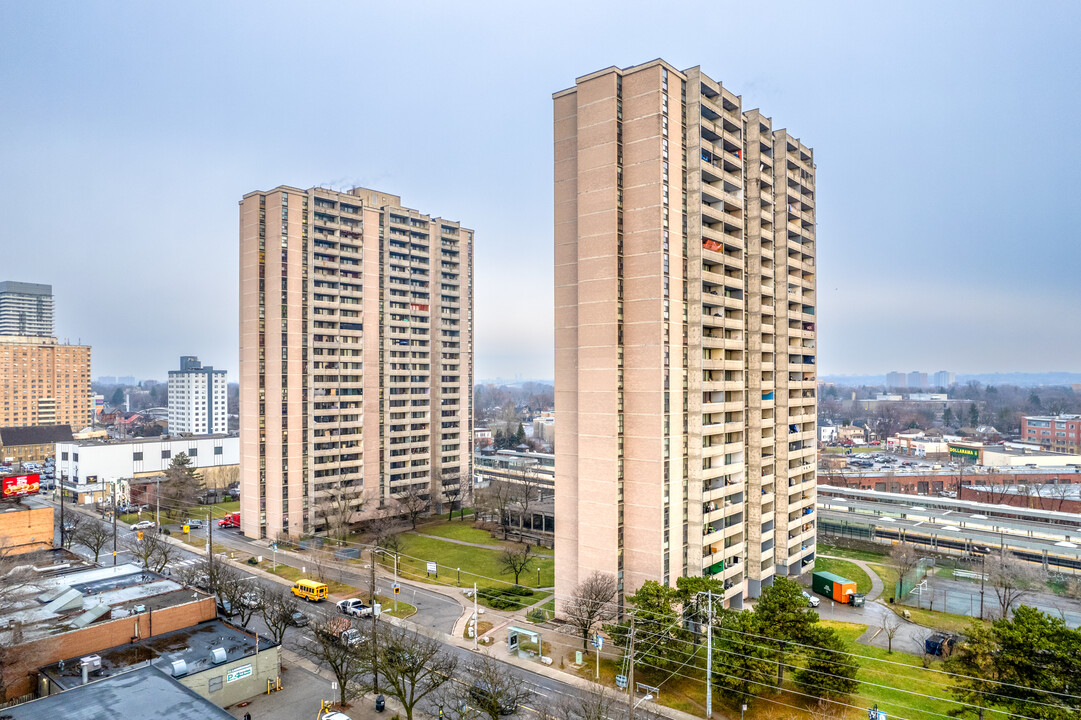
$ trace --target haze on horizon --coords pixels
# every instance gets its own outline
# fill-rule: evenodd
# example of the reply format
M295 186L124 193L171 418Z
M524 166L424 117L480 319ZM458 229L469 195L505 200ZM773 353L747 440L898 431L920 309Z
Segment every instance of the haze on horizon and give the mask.
M475 230L475 377L552 377L552 94L590 71L662 57L680 67L697 65L814 148L817 159L819 367L822 374L856 374L915 368L969 373L1078 370L1081 249L1067 211L1081 190L1081 138L1069 129L1081 110L1076 80L1081 5L1071 3L927 2L878 7L864 3L782 3L768 12L734 3L513 5L482 3L386 5L198 2L69 2L0 4L0 235L5 261L0 278L53 284L58 335L93 345L93 374L163 378L185 353L237 375L237 202L244 193L283 184L375 187L400 196L408 207L457 219Z

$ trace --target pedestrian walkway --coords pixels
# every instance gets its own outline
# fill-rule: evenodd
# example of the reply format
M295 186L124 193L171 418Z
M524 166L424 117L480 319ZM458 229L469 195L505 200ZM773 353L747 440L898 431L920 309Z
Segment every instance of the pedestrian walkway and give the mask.
M884 583L870 564L862 560L821 554L817 556L826 559L830 559L843 560L854 564L859 567L867 573L871 581L872 585L871 591L866 596L866 601L871 602L876 600L884 593Z
M507 549L505 546L500 546L477 543L439 536L425 534L419 532L415 533L419 537L460 545L482 549L497 551L501 552Z

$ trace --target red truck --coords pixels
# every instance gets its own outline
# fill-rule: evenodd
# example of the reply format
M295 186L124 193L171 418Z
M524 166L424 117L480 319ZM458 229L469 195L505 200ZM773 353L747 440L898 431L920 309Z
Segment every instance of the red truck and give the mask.
M218 522L219 528L240 528L240 512L235 512L227 515Z

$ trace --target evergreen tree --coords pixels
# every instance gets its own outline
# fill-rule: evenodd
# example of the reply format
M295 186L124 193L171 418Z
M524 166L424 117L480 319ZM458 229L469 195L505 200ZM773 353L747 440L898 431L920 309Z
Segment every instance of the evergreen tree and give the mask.
M761 636L765 634L761 626L760 619L754 611L723 610L715 620L714 640L714 681L718 688L731 690L737 695L732 698L735 703L767 693L775 686L774 653L763 642Z
M971 427L976 427L979 423L979 410L975 403L969 404L969 423Z
M860 682L854 678L860 667L854 657L844 655L847 649L846 645L834 629L817 624L809 627L806 643L811 646L805 653L806 661L805 666L795 669L792 674L793 681L802 692L822 698L831 699L838 699L856 692Z
M952 410L948 407L946 407L943 412L943 423L946 428L951 427L953 423L953 415Z
M522 422L519 422L517 430L515 434L514 439L515 446L519 445L525 442L526 437L524 429Z
M794 643L803 643L809 638L812 625L818 622L819 618L817 613L808 609L807 602L800 585L794 581L784 577L777 577L772 585L764 589L755 608L762 634L772 639L777 675L777 686L783 682L783 672Z

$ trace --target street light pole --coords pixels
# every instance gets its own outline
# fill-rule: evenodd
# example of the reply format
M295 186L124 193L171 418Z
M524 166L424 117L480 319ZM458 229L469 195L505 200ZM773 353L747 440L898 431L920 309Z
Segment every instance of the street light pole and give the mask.
M713 618L712 589L707 590L708 608L707 644L706 705L706 718L712 718L712 622Z

